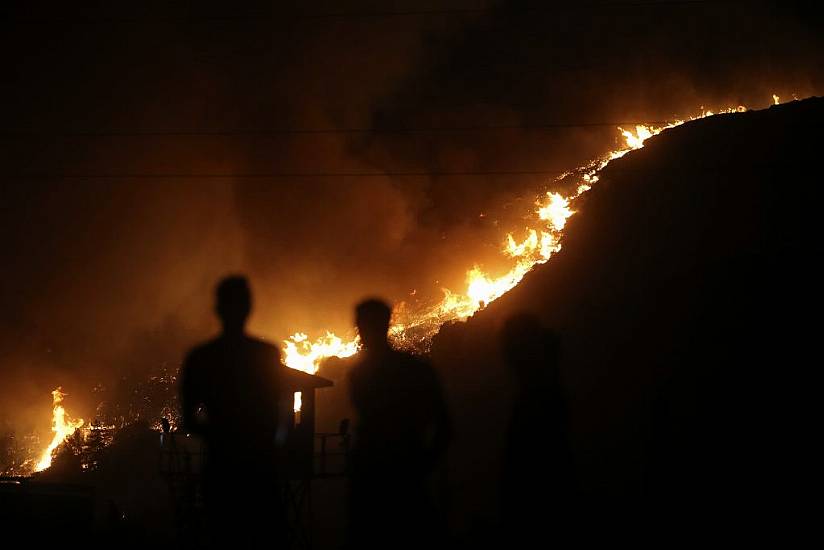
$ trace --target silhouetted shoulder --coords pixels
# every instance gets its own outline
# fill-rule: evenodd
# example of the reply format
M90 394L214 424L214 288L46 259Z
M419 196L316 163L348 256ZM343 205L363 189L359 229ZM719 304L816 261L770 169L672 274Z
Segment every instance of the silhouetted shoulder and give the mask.
M428 384L438 384L438 376L433 366L426 359L403 352L396 352L395 364L405 371L411 376L423 383Z
M184 365L193 365L202 362L205 358L213 356L219 348L219 344L220 338L214 338L191 349L186 355Z
M403 363L411 368L424 369L428 370L432 368L429 362L421 357L404 352L396 351L395 355L399 362Z
M279 362L280 353L277 347L263 340L247 336L243 340L243 348L249 353L256 356L263 356L265 355L275 357Z
M185 364L195 365L213 361L217 357L221 357L226 349L241 349L254 355L272 355L279 363L280 357L280 352L277 347L269 343L259 339L250 337L245 337L236 341L222 337L218 337L208 341L192 349L187 355L185 360Z
M206 377L208 376L208 366L216 361L213 360L218 354L219 345L218 344L219 338L216 338L197 346L189 351L185 357L181 372L181 379L184 397L193 397L192 393L197 394L203 392L201 386L207 383Z
M260 339L248 337L246 340L249 347L261 353L270 353L280 358L280 352L278 348L272 344Z

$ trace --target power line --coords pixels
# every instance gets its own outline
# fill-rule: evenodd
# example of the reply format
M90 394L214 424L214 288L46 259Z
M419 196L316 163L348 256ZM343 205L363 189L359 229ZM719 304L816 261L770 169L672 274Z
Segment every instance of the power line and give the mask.
M261 13L230 15L193 15L114 17L6 17L2 21L29 24L70 23L93 24L120 23L162 23L166 22L185 23L280 21L293 21L371 19L386 19L416 17L473 15L489 13L498 13L512 15L528 15L538 13L553 13L576 11L635 8L663 8L719 5L744 3L744 0L694 0L642 1L627 1L578 3L572 6L559 7L551 5L531 8L523 7L516 10L492 7L381 11L346 11L321 13L297 12Z
M290 178L348 178L371 177L431 177L518 176L560 175L566 170L503 170L501 171L459 171L449 172L427 171L363 172L290 172L254 173L240 173L236 174L226 173L203 173L199 174L175 173L158 174L142 173L120 174L113 173L107 174L64 174L30 173L11 174L10 177L29 179L267 179Z
M115 173L99 174L22 173L14 174L4 174L5 178L36 179L46 180L55 179L80 180L85 179L130 179L141 180L164 179L253 179L344 178L403 177L469 177L522 176L559 176L567 174L571 175L588 169L579 167L574 169L532 170L455 171L451 172L435 171L397 171L375 172L299 172L241 173L234 174L228 173L137 173L119 174ZM733 165L710 165L703 166L689 165L688 172L713 173L721 173L723 169L735 169ZM615 167L611 166L606 169L611 173L672 173L672 170L665 170ZM753 166L768 167L776 165L771 162L753 164Z
M340 18L399 17L441 15L457 15L496 12L507 14L554 13L576 11L584 11L595 8L600 9L639 7L655 7L660 8L696 5L714 5L738 3L744 0L670 0L662 1L646 0L629 0L627 1L601 2L579 2L574 5L560 7L552 5L537 7L524 7L517 10L497 9L495 7L417 10L361 12L334 12L323 14L302 14L298 17L309 19Z
M78 131L58 130L54 131L32 130L0 130L0 137L179 137L222 136L258 136L263 137L280 135L369 134L441 134L502 131L509 130L557 130L575 128L590 128L647 125L666 125L672 123L673 120L652 120L597 122L582 122L512 125L481 125L446 127L414 128L391 127L385 128L376 127L350 128L303 128L218 130L188 130Z

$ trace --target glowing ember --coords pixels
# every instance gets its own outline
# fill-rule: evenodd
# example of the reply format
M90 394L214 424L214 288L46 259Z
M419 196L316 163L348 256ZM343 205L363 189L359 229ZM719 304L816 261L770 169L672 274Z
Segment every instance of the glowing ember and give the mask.
M43 453L40 459L35 467L35 471L41 471L51 467L52 455L59 445L72 435L79 428L83 425L84 419L73 420L68 416L62 404L63 398L66 394L62 392L62 388L59 387L52 392L53 398L53 405L52 428L54 435L48 447Z
M779 103L780 99L778 95L774 94L773 93L773 97L774 105L779 105Z
M520 242L509 232L501 248L504 255L516 263L507 273L495 278L476 266L467 272L466 281L467 287L463 295L444 288L441 302L409 312L408 304L402 303L396 307L389 335L397 347L424 349L443 323L466 319L516 286L534 266L548 261L552 255L561 250L561 242L566 222L576 212L571 208L576 200L600 180L597 173L614 160L622 157L631 151L642 148L647 140L663 131L683 124L687 121L712 116L717 113L703 109L700 115L683 120L677 120L660 127L639 124L630 129L618 128L622 141L621 145L601 158L559 176L554 182L559 183L569 177L575 177L579 179L575 192L565 196L557 192L548 192L537 201L534 214L540 228L526 228L525 238ZM345 341L329 331L325 335L310 343L306 334L298 332L284 342L284 362L287 366L311 373L317 372L321 361L329 356L348 357L359 351L358 337ZM717 111L721 114L744 112L746 107L740 105ZM774 102L778 105L779 96L773 95ZM300 403L296 400L296 411Z

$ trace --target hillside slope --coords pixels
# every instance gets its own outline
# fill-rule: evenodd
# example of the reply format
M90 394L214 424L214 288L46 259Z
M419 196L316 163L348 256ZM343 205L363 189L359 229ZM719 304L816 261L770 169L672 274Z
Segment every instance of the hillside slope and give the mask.
M805 485L806 425L813 402L814 323L807 320L819 312L821 232L819 221L822 178L817 164L822 152L820 133L824 119L824 99L815 98L758 111L710 117L677 127L647 141L646 146L610 164L568 225L562 252L529 275L518 287L467 322L445 327L433 343L433 358L445 381L455 416L457 438L451 455L449 474L456 522L468 530L479 520L494 522L503 506L496 493L502 443L512 403L511 380L499 356L498 333L504 320L518 311L532 311L562 336L562 378L570 404L572 437L584 517L632 529L688 520L696 526L733 525L733 518L771 517L795 499L794 492ZM541 452L540 435L536 435L536 452Z

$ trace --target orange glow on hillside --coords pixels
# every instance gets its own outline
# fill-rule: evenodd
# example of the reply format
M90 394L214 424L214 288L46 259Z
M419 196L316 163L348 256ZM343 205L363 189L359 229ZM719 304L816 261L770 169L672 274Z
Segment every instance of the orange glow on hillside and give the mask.
M443 323L450 321L463 321L516 286L535 266L546 262L561 249L563 231L569 218L577 212L573 208L574 202L600 180L597 173L612 161L622 157L631 151L642 148L647 140L666 130L694 120L720 114L739 113L747 110L744 106L740 105L715 112L703 109L700 115L686 119L679 119L660 127L638 124L631 128L617 128L622 141L619 147L600 158L556 178L555 183L574 175L579 179L575 192L565 196L557 192L548 192L538 199L533 214L537 227L523 228L524 240L518 241L510 231L501 246L501 254L515 263L509 271L495 278L476 264L466 273L466 287L463 293L444 288L441 302L412 312L401 306L403 315L395 315L389 336L399 348L419 348L425 346ZM283 342L284 361L287 366L310 373L317 372L321 361L329 356L349 357L357 353L360 345L358 337L344 339L330 332L311 342L305 333L298 332ZM773 95L774 104L778 104L779 96Z

